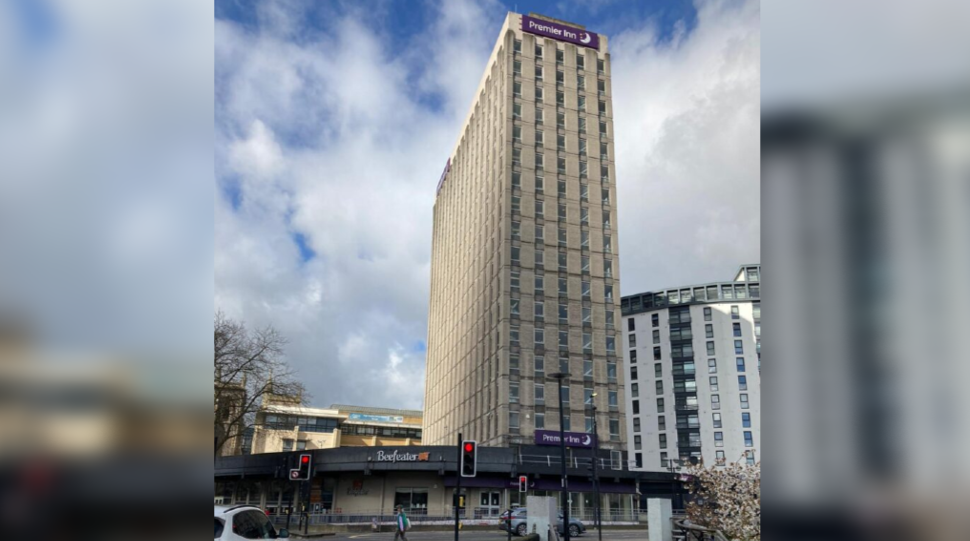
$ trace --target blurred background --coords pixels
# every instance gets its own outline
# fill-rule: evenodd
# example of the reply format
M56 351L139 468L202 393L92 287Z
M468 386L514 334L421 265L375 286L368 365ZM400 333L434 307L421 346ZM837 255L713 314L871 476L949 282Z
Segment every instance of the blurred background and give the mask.
M765 323L764 413L764 525L769 537L792 539L970 539L968 515L970 481L968 399L963 384L970 372L964 340L970 321L966 309L970 269L970 123L970 5L966 2L763 1L762 9L762 265L771 270L763 285Z

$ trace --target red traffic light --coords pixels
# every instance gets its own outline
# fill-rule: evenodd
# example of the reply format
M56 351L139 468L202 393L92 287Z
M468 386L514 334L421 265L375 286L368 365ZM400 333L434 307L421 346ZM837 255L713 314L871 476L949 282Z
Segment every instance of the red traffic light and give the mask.
M308 455L304 455L302 456L301 457L301 462L305 464L309 462L310 458Z
M521 484L522 483L526 483L527 481L527 477L525 476L520 476L519 480Z
M464 448L465 452L472 452L474 449L474 445L471 443L466 442Z

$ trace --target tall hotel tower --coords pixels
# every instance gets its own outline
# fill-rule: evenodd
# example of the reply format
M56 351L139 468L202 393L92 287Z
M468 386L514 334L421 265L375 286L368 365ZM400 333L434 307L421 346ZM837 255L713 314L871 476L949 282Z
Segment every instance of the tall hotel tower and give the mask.
M619 268L610 65L606 36L589 33L582 26L532 14L507 14L457 142L439 182L434 210L431 292L423 436L427 445L453 444L459 432L488 446L512 446L537 444L538 432L560 430L556 373L569 372L564 384L565 431L592 433L595 402L599 447L620 452L626 448L625 391L617 327L620 323Z

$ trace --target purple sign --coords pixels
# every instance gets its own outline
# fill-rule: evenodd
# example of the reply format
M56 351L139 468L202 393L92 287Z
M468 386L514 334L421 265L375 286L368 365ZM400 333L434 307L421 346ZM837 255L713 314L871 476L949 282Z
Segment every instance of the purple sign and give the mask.
M599 49L599 38L597 34L587 32L577 28L568 26L523 15L522 18L522 31L530 33L595 49Z
M596 442L596 436L592 434L569 432L565 432L566 447L570 447L593 448ZM557 431L541 430L535 430L535 443L538 445L560 445L560 433Z
M438 192L439 193L442 186L446 178L446 177L450 170L450 158L448 158L445 169L443 171L439 180L436 191L436 196Z

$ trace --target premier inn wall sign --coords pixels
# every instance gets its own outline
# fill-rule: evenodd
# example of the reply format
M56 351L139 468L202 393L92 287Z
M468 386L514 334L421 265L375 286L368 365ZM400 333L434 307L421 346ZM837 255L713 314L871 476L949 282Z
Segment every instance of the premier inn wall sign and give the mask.
M599 49L599 39L598 35L594 33L590 33L580 29L523 15L522 18L522 30L529 33L575 44L581 46L595 49Z
M388 453L384 451L378 451L376 455L376 462L390 462L394 463L399 462L428 462L430 453L428 452L415 453L401 452L396 450L392 453Z

